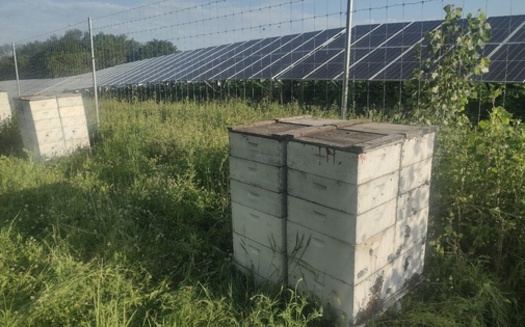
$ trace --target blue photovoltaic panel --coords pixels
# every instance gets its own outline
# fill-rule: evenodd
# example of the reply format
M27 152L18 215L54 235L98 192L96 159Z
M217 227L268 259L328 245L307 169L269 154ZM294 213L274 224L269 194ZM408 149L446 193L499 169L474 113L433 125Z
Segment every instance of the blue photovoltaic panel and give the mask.
M265 76L262 78L271 78L275 77L283 71L288 69L293 65L300 62L304 58L310 54L315 49L319 47L336 35L341 30L337 29L332 29L319 32L316 34L310 33L301 38L303 42L296 45L296 47L285 53L277 60L272 62L272 64L260 72L260 76Z
M525 79L524 69L525 57L525 44L509 44L501 46L491 59L491 63L489 73L481 77L485 81L524 81Z
M156 58L157 60L150 62L147 66L143 67L141 72L136 78L132 84L149 83L154 82L158 82L161 75L173 67L173 66L170 62L171 56L160 57Z
M97 77L99 85L122 85L129 84L137 74L141 74L144 67L149 67L154 61L155 63L156 58L152 58L148 59L129 63L121 66L125 66L126 70L115 70L119 66L110 68L104 70L102 74L97 73ZM98 78L98 74L99 75L105 76L101 78Z
M515 34L510 38L509 43L513 43L515 42L520 43L524 43L525 41L525 26L519 29L516 34Z
M250 41L234 49L232 53L213 60L213 64L211 68L203 74L195 77L191 80L216 80L216 75L234 66L240 61L244 58L248 56L249 50L261 42L257 40L254 41Z
M175 67L180 67L181 63L193 56L202 54L210 50L209 49L201 49L189 51L178 53L168 56L168 68L160 74L160 76L165 75L167 72ZM152 77L152 75L156 73L152 71L153 67L152 63L142 67L133 75L128 78L129 84L139 84L148 82Z
M191 81L208 80L218 72L219 72L219 68L214 74L215 67L220 66L226 61L230 58L233 57L247 47L252 46L257 43L257 40L250 41L242 42L235 43L230 46L227 51L223 52L219 55L214 56L204 61L202 61L199 67L183 77L183 80Z
M408 23L393 23L391 24L383 24L376 29L372 31L369 35L352 46L359 48L376 48L389 39L395 34L405 27Z
M305 78L309 74L313 72L316 68L328 63L330 59L337 55L342 50L338 49L323 49L317 51L311 56L307 58L299 64L295 66L287 72L280 77L283 79L294 79L301 80Z
M311 75L309 75L308 79L313 80L332 80L336 78L340 74L343 67L344 53L340 52L332 60L323 65L318 67Z
M272 37L186 51L164 56L132 62L97 71L99 86L106 87L155 83L218 80L277 79L308 80L339 80L343 79L346 37L344 27L326 30ZM382 24L361 25L353 27L350 60L350 80L374 80L399 81L413 77L414 69L420 67L421 61L427 58L425 34L441 27L441 21L423 21ZM483 55L489 57L491 61L489 73L474 78L489 82L516 82L523 83L525 79L525 15L513 15L513 16L489 17L488 21L491 26L491 37L483 50ZM47 92L92 88L91 74L84 74L63 79L52 79L20 81L32 92L38 93L38 87ZM0 82L5 89L16 90L16 85L11 82ZM458 23L464 27L467 20L463 20ZM416 55L421 52L421 59Z
M237 70L236 70L235 74L226 79L248 79L256 73L260 71L264 68L263 65L262 60L267 57L273 54L278 52L279 48L288 43L300 35L294 34L296 35L289 35L277 38L268 44L263 47L261 47L260 51L255 52L249 57L248 57L242 61L246 64Z
M410 47L419 42L423 39L426 33L431 31L435 29L441 25L441 21L431 21L427 22L415 22L411 24L404 29L397 35L388 40L387 46L393 46Z
M184 61L180 66L174 67L167 73L169 73L166 77L162 78L166 80L179 81L186 81L185 76L189 74L200 67L202 63L215 57L220 55L228 50L231 45L220 45L222 46L213 47L204 53L198 56L193 56Z

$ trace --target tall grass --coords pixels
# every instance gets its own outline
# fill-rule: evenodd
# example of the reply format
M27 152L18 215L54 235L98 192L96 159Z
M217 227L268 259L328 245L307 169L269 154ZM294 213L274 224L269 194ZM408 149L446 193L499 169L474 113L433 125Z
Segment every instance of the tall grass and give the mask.
M307 113L293 105L284 107L267 103L254 108L241 102L197 104L125 103L107 100L102 103L101 128L94 136L93 149L80 151L68 157L43 162L19 150L20 138L14 124L0 132L0 312L0 326L331 326L322 317L322 310L314 300L305 298L289 289L266 285L254 285L252 279L239 273L232 264L231 223L229 189L227 126ZM400 310L394 310L371 322L372 326L521 326L525 321L522 305L524 298L524 234L520 226L525 208L522 198L523 186L523 127L500 110L479 126L449 127L441 129L434 170L433 209L427 249L424 282L403 300ZM403 116L368 111L367 117L376 120L396 120ZM335 113L314 111L315 115L335 116Z
M319 309L289 290L254 285L250 279L238 273L232 264L231 225L228 188L228 149L226 126L303 113L294 106L284 108L271 105L255 108L239 103L199 105L195 103L162 105L151 103L130 104L108 101L103 103L101 128L91 150L80 151L69 157L42 162L30 156L23 158L15 154L0 156L0 326L263 326L274 325L301 326L318 323L320 319ZM2 146L6 153L12 152L7 141Z

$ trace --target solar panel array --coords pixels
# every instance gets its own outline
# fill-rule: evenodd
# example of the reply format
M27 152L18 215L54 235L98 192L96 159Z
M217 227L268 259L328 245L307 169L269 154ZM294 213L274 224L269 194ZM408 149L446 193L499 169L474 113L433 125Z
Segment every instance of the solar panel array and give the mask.
M99 86L117 86L175 82L189 83L207 81L242 80L341 80L343 76L345 41L346 37L344 28L332 29L246 41L185 51L169 55L128 63L98 71L97 78ZM416 57L417 45L423 44L425 34L439 28L442 21L423 21L419 22L403 22L354 26L352 33L350 79L355 80L386 81L400 81L410 78L414 69L420 65L420 60ZM485 82L525 82L525 15L515 15L488 18L492 31L492 36L484 50L484 55L491 59L490 72L480 77ZM45 82L47 91L58 91L79 89L92 87L91 73L68 78ZM0 82L0 88L6 88L6 82Z

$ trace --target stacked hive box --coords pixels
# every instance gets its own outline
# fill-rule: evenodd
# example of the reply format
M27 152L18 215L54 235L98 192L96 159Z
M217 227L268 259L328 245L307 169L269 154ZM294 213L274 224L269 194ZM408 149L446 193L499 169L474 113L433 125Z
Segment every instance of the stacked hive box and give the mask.
M258 281L266 280L277 283L286 282L286 271L287 267L286 250L286 137L291 134L305 132L313 129L317 132L322 125L335 124L342 121L325 119L321 120L307 117L296 117L291 119L261 122L256 124L231 128L229 133L230 143L230 170L234 256L235 263L244 270L252 271Z
M0 127L2 127L11 117L11 109L9 101L8 94L5 92L0 92Z
M350 126L297 137L289 141L287 151L288 181L288 215L287 234L289 283L316 295L325 303L340 325L360 324L395 301L422 272L428 211L429 186L435 129L371 123L363 123Z
M45 159L69 154L77 149L90 146L86 119L81 94L65 94L63 95L47 97L41 96L19 98L19 103L17 107L20 130L25 147Z

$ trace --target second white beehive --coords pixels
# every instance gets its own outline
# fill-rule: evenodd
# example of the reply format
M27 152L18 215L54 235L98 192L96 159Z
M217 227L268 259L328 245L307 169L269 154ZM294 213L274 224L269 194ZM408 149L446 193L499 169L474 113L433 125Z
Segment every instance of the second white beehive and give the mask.
M11 119L12 115L12 113L8 95L6 92L0 92L0 127L1 127L6 124L5 123Z
M18 100L17 110L17 114L24 147L45 159L67 155L80 148L90 147L89 136L83 102L81 94L64 94L55 96L45 96L23 97Z

